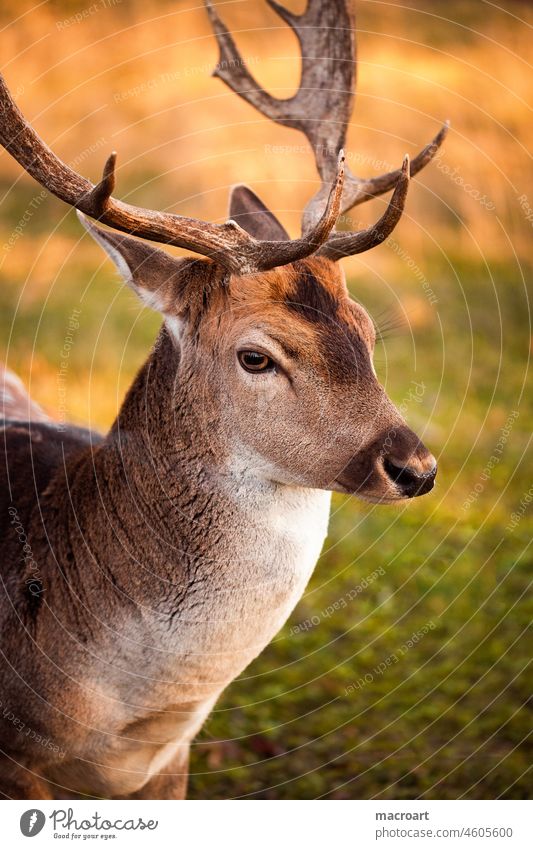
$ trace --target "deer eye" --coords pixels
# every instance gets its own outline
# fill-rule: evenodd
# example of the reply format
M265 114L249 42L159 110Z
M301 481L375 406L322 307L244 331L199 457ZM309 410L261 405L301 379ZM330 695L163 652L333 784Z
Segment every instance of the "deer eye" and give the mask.
M245 371L252 373L264 372L272 370L275 368L275 362L267 355L260 352L249 350L243 350L238 352L238 359L240 364Z

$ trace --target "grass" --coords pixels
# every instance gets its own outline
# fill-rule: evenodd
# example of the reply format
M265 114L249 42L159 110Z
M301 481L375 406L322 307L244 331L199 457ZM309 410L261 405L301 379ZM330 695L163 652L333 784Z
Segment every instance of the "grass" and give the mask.
M377 370L389 393L440 460L438 486L432 495L401 508L370 507L336 496L327 544L308 590L282 632L222 697L193 749L191 787L192 798L493 798L530 796L530 595L532 518L527 495L531 488L530 267L527 258L532 232L519 196L533 197L524 182L528 133L524 63L530 7L516 2L507 13L486 4L418 3L415 8L360 2L360 96L348 148L362 152L361 173L377 173L372 157L394 161L431 135L438 119L451 116L454 130L442 159L414 182L405 219L388 245L346 263L350 289L379 322L404 328L385 337L376 354ZM297 145L302 141L292 131L268 125L208 77L215 54L203 16L181 4L115 6L63 32L56 26L81 5L50 3L6 29L6 77L24 87L18 101L67 161L88 150L79 169L94 178L110 146L120 150L119 196L150 205L213 219L222 217L229 183L248 180L295 230L298 211L310 193L311 161L302 153L268 154L264 144ZM32 394L53 413L58 411L57 373L71 310L82 310L69 359L67 406L71 420L103 429L111 423L123 394L156 334L158 320L118 286L112 270L59 202L46 197L9 250L3 248L39 191L6 156L0 156L0 330L4 359L30 383ZM279 86L297 67L291 36L281 30L268 42L245 30L238 39L262 83ZM240 29L273 23L272 14L254 4L235 4L225 16ZM179 71L172 81L142 88L171 67ZM356 213L364 221L380 212L377 202ZM57 60L51 68L47 45L53 34ZM430 303L424 279L437 299ZM493 209L478 201L484 193Z

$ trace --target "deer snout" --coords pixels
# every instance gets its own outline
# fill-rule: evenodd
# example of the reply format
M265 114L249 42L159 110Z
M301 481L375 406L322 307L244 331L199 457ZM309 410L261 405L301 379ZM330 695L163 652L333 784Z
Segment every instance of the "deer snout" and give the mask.
M434 457L410 430L405 429L397 443L392 445L388 452L382 455L383 470L387 478L401 491L401 496L410 498L422 495L428 492L433 488L437 470L437 463Z
M407 426L402 423L395 427L382 432L378 438L355 454L335 480L335 488L354 494L368 501L386 503L422 495L428 492L433 488L437 470L437 464L434 457Z
M407 465L400 465L389 458L384 458L384 469L389 478L400 488L403 496L411 498L422 495L428 492L433 488L437 470L437 464L432 455L428 453L428 461L426 470L422 471L419 466L411 463Z

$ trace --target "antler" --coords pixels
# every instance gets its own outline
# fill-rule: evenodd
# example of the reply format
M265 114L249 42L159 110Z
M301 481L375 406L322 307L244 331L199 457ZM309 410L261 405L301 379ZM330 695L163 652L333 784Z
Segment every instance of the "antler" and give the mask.
M306 11L300 15L294 14L274 0L266 1L294 31L301 47L302 63L300 86L297 93L289 99L277 99L265 92L250 73L242 59L230 34L209 0L204 0L219 44L220 58L214 73L236 93L266 116L283 125L297 129L304 133L313 150L322 186L305 208L302 223L302 233L310 231L324 201L326 185L331 181L337 151L345 146L347 128L353 105L356 70L356 54L354 34L355 21L350 0L308 0ZM362 179L354 175L346 168L345 182L340 212L345 213L354 206L393 189L400 181L404 184L405 167L370 179ZM411 176L421 170L433 157L445 138L448 127L447 122L433 140L411 161ZM376 232L377 223L358 243L369 242L369 232ZM406 192L402 191L396 201L403 204ZM339 237L334 235L335 243L340 246Z
M322 255L335 258L367 250L382 241L393 229L402 214L409 180L408 160L400 169L370 180L361 180L347 171L345 184L343 145L353 101L355 54L352 17L348 0L309 0L306 12L298 17L273 0L267 1L295 31L302 49L302 77L298 94L286 101L269 96L252 77L243 62L230 35L210 2L205 0L220 48L220 60L215 73L238 94L275 121L301 130L310 140L323 186L306 207L303 217L302 237L296 240L258 241L232 220L218 224L138 207L114 199L116 154L112 153L106 162L101 180L96 186L60 160L29 125L13 100L0 73L0 142L30 175L53 194L82 212L116 229L155 241L188 249L213 259L233 273L252 273L288 264L318 251ZM356 204L395 187L395 191L386 212L376 225L358 233L332 233L338 215ZM433 141L413 161L410 173L415 173L431 159L443 140L447 129L446 124Z
M189 249L215 260L232 272L241 274L265 270L284 265L305 257L316 251L327 239L339 214L344 175L344 155L340 154L334 170L325 208L315 226L301 239L282 241L257 241L232 220L222 224L207 223L196 219L137 207L114 199L111 195L115 185L116 154L112 152L105 165L102 179L96 186L81 176L58 158L26 121L10 94L4 79L0 73L0 142L28 173L50 192L88 216L114 228L150 240Z
M317 250L317 254L334 260L364 252L383 242L394 229L399 221L403 212L410 178L410 158L406 155L404 159L394 191L386 211L376 224L368 229L356 232L335 232L331 234L325 244Z

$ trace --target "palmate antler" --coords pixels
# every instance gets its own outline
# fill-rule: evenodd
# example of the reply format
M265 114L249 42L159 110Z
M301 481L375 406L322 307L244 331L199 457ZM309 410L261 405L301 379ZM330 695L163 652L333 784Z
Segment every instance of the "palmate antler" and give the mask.
M220 58L214 73L236 93L266 116L280 124L300 130L308 140L313 151L322 187L308 203L303 213L302 233L310 232L327 196L327 188L333 178L337 152L345 146L347 128L353 106L356 70L356 54L354 32L355 21L350 0L308 0L306 11L300 15L293 14L274 0L266 1L294 31L301 47L302 63L300 86L296 94L287 100L274 98L261 88L244 63L230 34L210 1L206 0L206 5L219 46ZM359 178L346 169L340 213L345 213L354 206L395 188L397 192L383 218L373 227L362 233L334 233L318 253L335 258L368 250L388 236L401 216L406 194L409 168L405 161L402 168L370 179ZM410 162L410 176L416 174L431 160L444 140L448 127L447 122L433 140Z
M360 181L350 173L346 187L342 148L353 98L354 49L352 23L348 3L341 0L310 0L306 14L297 17L271 0L270 4L296 31L303 50L302 84L296 97L281 102L267 95L251 77L241 60L232 39L209 2L207 6L220 46L222 60L216 72L231 88L274 120L302 130L309 139L316 157L323 187L305 208L303 235L296 240L262 241L255 239L234 221L218 224L138 207L114 199L116 154L112 153L105 165L101 181L96 186L60 160L26 121L10 94L2 75L0 79L0 142L28 173L50 192L87 215L115 229L154 241L185 248L211 258L235 274L251 273L285 265L315 253L335 259L369 249L387 237L401 217L409 179L408 159L401 169L370 181ZM385 213L376 225L357 233L332 233L338 215L355 204L394 187L395 191ZM442 132L414 161L413 166L418 171L432 156L444 137Z

